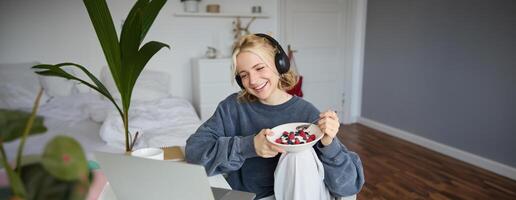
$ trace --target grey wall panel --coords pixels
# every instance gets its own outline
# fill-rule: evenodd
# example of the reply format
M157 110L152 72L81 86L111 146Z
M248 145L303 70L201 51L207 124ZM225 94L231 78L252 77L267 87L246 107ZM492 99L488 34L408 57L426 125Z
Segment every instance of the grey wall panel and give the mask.
M362 116L483 157L516 167L516 1L508 0L435 0L431 1L417 0L368 0L363 88Z

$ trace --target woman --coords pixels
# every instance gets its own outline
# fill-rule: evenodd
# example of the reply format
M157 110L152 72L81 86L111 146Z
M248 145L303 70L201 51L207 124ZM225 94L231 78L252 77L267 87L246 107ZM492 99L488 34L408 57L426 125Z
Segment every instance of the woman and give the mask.
M233 189L255 193L257 199L274 196L274 172L278 163L279 154L285 152L281 148L266 140L266 136L272 134L270 128L286 123L295 122L310 122L319 118L318 125L324 134L323 138L315 145L314 149L324 168L324 184L333 196L348 196L358 193L364 182L362 166L358 155L347 150L341 142L335 138L339 128L340 122L335 112L329 111L321 113L310 103L298 97L290 95L286 91L294 86L297 80L296 75L289 67L289 60L282 48L272 37L264 34L255 34L242 37L236 44L233 53L233 69L236 81L242 89L239 93L232 94L220 103L212 117L205 122L187 141L186 148L186 162L204 165L209 176L222 173L227 174L227 181Z

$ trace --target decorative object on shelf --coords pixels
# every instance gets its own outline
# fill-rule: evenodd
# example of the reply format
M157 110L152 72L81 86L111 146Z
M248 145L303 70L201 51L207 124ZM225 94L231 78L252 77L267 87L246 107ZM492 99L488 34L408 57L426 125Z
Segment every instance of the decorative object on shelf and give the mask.
M250 34L249 28L252 23L256 18L254 17L252 17L250 21L249 21L245 27L242 27L242 23L241 22L240 17L237 17L235 21L233 21L233 27L234 39L238 39L240 36Z
M261 6L252 6L252 13L257 13L255 14L260 13L261 13L262 9L261 10Z
M216 48L208 46L207 48L208 48L205 54L207 58L211 59L215 59L217 56L218 52Z
M196 13L200 10L198 9L200 0L181 0L182 3L183 1L184 7L184 11L187 12L191 12Z
M209 4L208 6L207 4L206 11L208 13L219 13L220 11L220 5L218 4Z
M230 13L222 12L217 13L199 12L195 13L187 12L178 12L173 14L178 17L211 17L230 18L234 18L238 17L243 18L254 18L252 17L259 18L269 18L270 16L264 13L252 14L254 13L234 13L228 12Z

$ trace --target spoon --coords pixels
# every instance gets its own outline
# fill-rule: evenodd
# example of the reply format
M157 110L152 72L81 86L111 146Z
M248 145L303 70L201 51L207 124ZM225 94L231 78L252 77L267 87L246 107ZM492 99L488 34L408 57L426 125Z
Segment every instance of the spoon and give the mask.
M317 118L317 119L309 123L300 125L296 127L296 130L305 130L310 126L319 120L321 119L319 118Z

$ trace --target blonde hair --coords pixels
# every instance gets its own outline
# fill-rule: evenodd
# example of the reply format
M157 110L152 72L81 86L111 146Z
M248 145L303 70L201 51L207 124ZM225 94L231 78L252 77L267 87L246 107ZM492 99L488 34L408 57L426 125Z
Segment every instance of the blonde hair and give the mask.
M233 77L237 75L236 66L236 58L240 52L250 52L256 55L265 61L265 58L271 58L273 62L274 66L274 70L277 70L275 63L275 56L278 50L273 45L269 40L263 37L258 36L254 35L246 35L241 37L234 45L232 57L233 65L232 64ZM282 90L286 91L292 89L298 81L298 74L290 68L286 73L280 75L279 83L277 87ZM258 100L254 95L250 94L244 87L241 91L238 96L239 101L250 102Z

